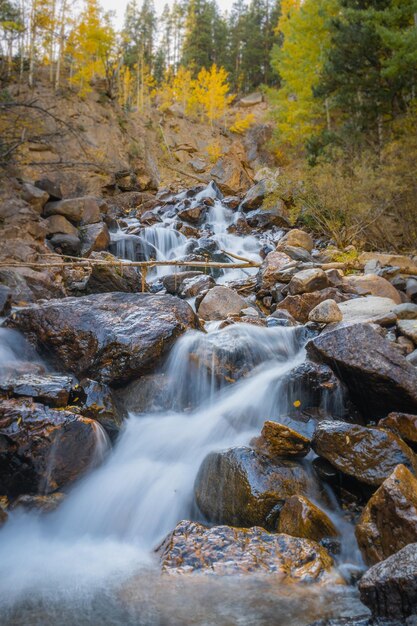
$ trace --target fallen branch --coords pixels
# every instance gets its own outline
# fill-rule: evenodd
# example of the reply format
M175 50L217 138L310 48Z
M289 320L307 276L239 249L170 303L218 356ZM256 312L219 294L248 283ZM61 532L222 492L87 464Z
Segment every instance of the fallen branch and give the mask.
M91 266L95 265L102 266L129 267L150 268L160 266L198 267L207 268L219 268L232 269L243 268L260 267L260 263L249 261L245 263L204 262L200 261L185 261L167 260L155 261L157 260L136 262L120 261L93 260L80 258L78 261L66 261L53 263L47 262L0 262L0 267L39 268L64 267Z

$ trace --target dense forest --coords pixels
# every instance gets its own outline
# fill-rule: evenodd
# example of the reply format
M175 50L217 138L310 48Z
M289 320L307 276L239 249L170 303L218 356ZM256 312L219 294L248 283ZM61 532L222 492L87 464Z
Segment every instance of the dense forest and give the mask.
M153 108L164 112L174 105L190 116L225 127L224 114L235 98L259 89L266 95L273 124L273 137L269 147L277 165L287 168L286 186L307 212L331 236L348 241L355 239L367 224L376 223L382 213L392 212L393 220L406 220L408 227L403 245L410 246L415 239L416 163L417 139L415 134L417 61L417 2L408 0L238 0L229 13L222 13L214 0L179 0L167 5L159 16L150 0L128 2L122 30L115 30L113 14L104 12L97 0L85 0L81 6L69 0L1 1L1 69L4 86L3 100L8 102L7 81L27 81L32 88L41 74L47 73L55 90L70 86L83 99L96 83L102 85L103 93L128 111L141 114ZM254 122L251 113L237 116L227 130L242 133ZM7 156L14 147L15 136L3 140L2 153ZM306 183L299 189L300 178Z

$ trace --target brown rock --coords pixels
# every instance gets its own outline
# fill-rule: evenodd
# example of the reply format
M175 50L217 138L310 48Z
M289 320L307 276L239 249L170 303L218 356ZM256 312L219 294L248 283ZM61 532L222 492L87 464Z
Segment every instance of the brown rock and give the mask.
M100 221L100 205L97 199L91 196L86 196L78 198L71 198L54 202L47 203L44 208L44 216L48 217L52 215L62 215L75 224L83 225L96 223Z
M358 294L363 296L370 295L389 298L393 300L397 304L401 304L401 298L399 293L395 287L390 282L384 278L375 274L366 274L359 276L353 275L345 276L343 279L343 283L355 289Z
M41 215L43 208L49 199L49 194L35 186L29 183L24 183L22 187L22 196L24 200L30 204L33 209L40 215Z
M52 215L46 219L47 231L47 235L62 234L72 235L78 238L78 232L77 228L70 223L64 216L56 214L58 215Z
M195 522L181 521L166 538L157 550L163 572L173 574L182 574L198 572L220 575L266 573L278 575L282 583L309 582L322 582L335 579L332 571L333 561L326 551L315 542L282 534L271 534L261 528L239 529L226 526L220 526L209 528Z
M288 291L290 295L294 295L313 292L325 289L328 285L328 280L327 276L323 270L319 268L311 268L296 273L292 278L288 286Z
M311 321L322 324L335 323L340 322L343 318L342 313L338 305L334 300L329 299L320 303L309 313L308 320Z
M65 498L65 494L60 492L48 495L22 495L13 501L13 503L9 509L13 510L21 508L27 511L35 510L44 513L55 511Z
M277 250L283 247L288 246L300 247L306 250L310 253L313 250L314 244L313 238L309 234L302 230L298 229L291 229L280 239L277 246Z
M0 405L0 491L10 496L41 493L48 494L74 481L97 461L98 425L92 420L77 416L67 411L50 409L40 404L19 400L5 400Z
M199 328L198 320L188 303L172 296L164 295L115 293L104 293L95 295L54 300L17 311L7 322L8 326L21 330L50 359L62 369L106 383L118 383L127 382L157 365L158 359L162 357L177 337L190 328Z
M338 536L338 532L330 518L323 511L304 496L294 495L287 499L280 513L277 528L277 532L287 534L296 537L301 537L315 541L320 541L325 538Z
M328 288L320 291L296 295L289 295L277 305L277 309L285 309L298 321L304 324L308 321L308 317L311 311L320 303L326 300L331 299L338 303L343 301L345 298L336 288Z
M274 252L270 252L266 257L259 271L259 285L262 290L270 290L280 279L280 272L289 265L294 263L289 256L281 252L276 251Z
M55 374L43 373L45 374L29 373L23 374L16 374L3 377L0 381L0 392L10 397L21 397L32 398L33 400L52 407L64 407L68 405L69 401L70 393L74 385L72 377Z
M303 457L307 455L310 449L310 440L287 426L273 421L266 421L261 432L261 436L256 438L251 441L251 445L259 452L273 458L278 457Z
M354 401L367 417L384 415L393 410L414 413L417 409L417 371L399 352L389 341L384 338L368 324L357 324L336 329L320 335L307 344L308 355L313 360L329 365L346 384Z
M80 229L81 241L82 245L81 252L81 256L89 256L93 251L97 251L97 252L106 250L110 244L110 234L107 225L100 221L99 223L86 225Z
M196 206L183 209L178 213L178 217L183 220L191 223L196 225L200 224L204 219L207 212L207 207L204 203Z
M386 428L392 431L401 437L406 442L409 444L417 444L417 415L413 415L409 414L392 412L378 423L379 428Z
M417 480L404 465L398 465L392 473L372 496L363 511L355 530L357 541L365 561L369 566L385 559L411 543L417 542Z
M246 301L234 290L224 286L216 286L208 291L198 306L198 315L205 320L220 320L224 319L230 315L239 315L242 310L248 306Z
M341 472L356 479L360 482L374 486L379 486L392 472L398 464L403 464L410 469L413 473L417 473L417 459L412 450L398 437L392 433L382 429L365 427L340 421L325 421L318 423L312 441L312 448L319 456L325 458L337 469Z
M274 508L282 501L295 494L304 494L312 490L318 492L318 484L313 476L309 476L302 464L288 460L274 460L246 447L238 447L219 452L212 452L204 460L196 477L194 489L197 504L202 512L209 521L245 527L259 525L270 529L275 527L275 519L278 513Z

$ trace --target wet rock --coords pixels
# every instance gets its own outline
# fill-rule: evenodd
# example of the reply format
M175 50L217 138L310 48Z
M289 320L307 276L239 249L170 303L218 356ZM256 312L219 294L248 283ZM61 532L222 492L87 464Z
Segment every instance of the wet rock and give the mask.
M266 291L270 290L282 278L281 274L282 270L292 264L295 265L291 258L287 255L281 252L275 252L268 253L259 271L258 278L258 285L259 289Z
M241 311L247 307L247 302L232 289L222 286L216 286L208 291L198 306L198 315L205 320L220 320L224 319L230 315L239 315Z
M51 245L56 252L60 254L71 256L78 256L81 251L81 242L77 235L61 234L54 234L49 241Z
M52 215L46 219L47 235L64 234L73 236L78 238L78 229L69 222L64 216L60 215Z
M8 519L8 515L7 511L2 508L2 506L0 506L0 527L6 523Z
M128 235L124 236L118 236L118 238L110 242L109 247L109 252L116 257L127 258L139 262L157 258L157 253L156 248L148 242L144 241L141 237L133 235Z
M99 222L101 223L87 225L81 228L81 240L82 244L81 253L82 256L89 256L93 251L97 251L97 252L106 250L109 246L110 242L110 236L108 228L104 222Z
M43 208L49 199L49 194L35 186L29 183L23 183L22 188L22 198L40 215L41 215Z
M287 246L300 247L311 253L312 249L313 251L314 243L313 238L309 234L302 230L298 229L291 229L280 239L277 246L277 250L283 247Z
M240 206L240 209L244 211L250 211L254 209L258 209L262 204L266 195L267 191L266 181L261 181L250 188L246 193L244 197Z
M330 537L336 537L339 533L331 520L321 509L314 504L305 496L294 495L287 499L283 507L280 512L277 528L277 532L282 533L296 537L300 537L316 541L320 541L325 538Z
M379 427L388 429L392 431L402 438L406 443L412 446L417 446L417 415L413 415L409 414L392 412L385 418L381 420L378 424Z
M43 373L45 374L28 373L26 374L17 374L5 377L0 380L0 392L5 395L11 397L20 397L33 398L33 400L52 407L64 407L68 405L71 391L74 385L72 377L62 375Z
M400 333L413 341L413 343L417 345L417 320L410 319L404 320L405 319L397 321L397 328Z
M342 313L337 303L333 300L328 299L320 303L309 312L308 320L314 322L322 324L335 323L341 321L343 317Z
M308 317L310 313L317 305L326 300L331 299L338 303L341 309L340 304L347 298L336 289L329 287L323 290L309 293L285 296L285 299L278 303L277 309L286 309L298 322L305 323L308 321Z
M417 612L417 542L407 546L387 559L371 567L364 575L359 583L360 598L365 605L370 608L374 617L403 619Z
M285 460L275 460L260 454L249 448L239 447L223 451L210 453L204 460L196 477L194 491L197 504L203 514L210 522L221 523L245 527L258 525L273 529L277 513L276 507L292 495L306 493L312 489L317 491L318 486L314 478L309 476L303 466L295 461Z
M354 288L357 293L362 296L370 295L378 297L389 298L397 304L401 304L401 298L397 290L389 281L382 277L375 274L368 274L364 275L351 275L344 277L343 282L350 287Z
M63 410L54 410L33 402L18 400L5 400L0 405L0 492L13 497L23 494L48 494L74 481L96 462L98 425L94 421Z
M44 216L47 217L58 214L64 216L70 221L78 225L84 225L100 222L100 206L99 202L95 197L89 196L84 196L86 197L73 198L52 202L48 202L44 208Z
M274 207L268 209L264 208L254 210L247 213L246 218L247 223L252 229L256 229L260 231L268 230L273 227L284 228L289 226L288 216L286 212L285 204L281 201L276 203Z
M204 292L216 286L216 281L209 275L199 275L194 277L183 280L179 296L186 299L195 297Z
M385 339L368 324L355 324L323 334L309 342L307 346L308 355L314 360L329 365L347 386L350 392L352 399L367 416L384 415L391 411L417 412L417 373L414 367Z
M108 293L113 292L136 293L142 290L142 278L140 272L135 268L125 264L122 268L115 257L111 254L104 252L92 252L89 257L93 260L100 260L113 262L114 266L106 263L102 265L95 263L89 270L85 281L81 284L75 286L75 291L82 293L91 294Z
M342 473L352 477L362 483L378 487L392 472L398 464L403 464L413 472L417 473L417 459L413 452L399 437L388 431L377 428L371 428L339 421L325 421L318 423L312 441L312 448L319 456L324 458Z
M105 384L86 378L81 381L80 384L75 386L72 395L71 404L79 406L82 415L98 421L103 427L113 441L118 434L122 421L122 417L117 408L112 390Z
M325 289L328 285L328 280L327 276L323 270L319 268L313 268L311 269L307 269L296 273L292 278L288 286L288 291L290 295L294 295L313 292Z
M179 211L178 216L181 219L195 225L198 225L202 223L206 215L207 211L207 207L204 203L193 207L189 207Z
M393 312L399 320L413 320L417 319L417 304L409 303L402 303L393 308Z
M200 271L185 271L183 272L178 272L164 276L162 280L163 285L168 293L174 295L179 295L182 287L182 283L186 280L191 278L204 276L204 273Z
M291 458L303 457L307 455L310 449L310 439L283 424L272 421L266 421L261 432L261 436L256 438L251 441L251 445L258 452L272 458L286 457Z
M177 337L190 328L199 328L198 321L190 306L184 301L168 295L110 293L51 301L18 311L8 320L7 325L21 330L40 350L62 369L106 383L123 383L135 378L155 366Z
M10 507L11 510L22 509L26 511L38 511L42 513L47 513L52 512L57 509L59 505L65 500L65 494L60 492L48 495L21 495L15 499Z
M5 285L0 285L0 317L6 316L10 313L12 305L12 290Z
M332 571L333 561L324 548L311 541L288 536L284 534L270 534L262 528L240 529L223 526L208 528L195 522L181 521L166 538L157 550L163 572L173 574L182 574L199 572L220 575L265 573L278 575L283 583L308 582L322 582L334 578Z
M344 322L354 323L359 323L376 322L387 317L392 315L395 307L395 302L389 298L383 298L375 296L368 296L348 300L344 302L340 303L339 307L342 312Z
M372 496L363 511L355 530L357 541L365 562L369 565L374 564L387 558L409 544L417 541L417 480L404 465L398 465L392 473Z
M157 412L164 410L171 410L179 407L177 407L170 392L171 384L169 377L164 374L148 374L133 381L124 387L114 390L114 396L119 413L126 414L130 412L135 414Z

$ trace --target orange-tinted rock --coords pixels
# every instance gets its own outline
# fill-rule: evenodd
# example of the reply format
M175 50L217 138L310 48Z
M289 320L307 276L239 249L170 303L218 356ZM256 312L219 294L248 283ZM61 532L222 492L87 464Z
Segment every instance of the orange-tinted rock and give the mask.
M344 301L345 297L335 288L329 287L320 291L316 291L308 293L293 295L289 295L277 305L277 309L285 309L298 321L304 324L308 321L308 317L311 311L320 303L326 300L331 299L338 303Z
M417 415L413 415L409 414L392 412L385 418L381 420L378 424L379 427L388 429L400 436L405 442L412 444L417 444Z
M227 526L220 526L209 528L194 522L182 521L166 538L157 550L163 571L170 574L203 573L222 575L265 573L278 575L284 583L305 582L323 582L335 578L332 572L333 562L326 550L315 542L282 534L272 534L259 527L240 529Z
M387 558L410 543L417 542L417 480L404 465L398 465L392 473L372 496L363 511L356 528L356 535L364 560L369 564L373 564Z
M364 296L369 295L390 298L397 304L401 304L401 298L399 293L395 287L390 282L384 278L375 274L367 274L363 275L350 275L343 278L343 282L350 287L354 288L357 293Z
M251 441L251 445L260 453L272 457L303 457L308 454L310 447L310 440L287 426L283 424L272 421L266 421L261 432L261 436L256 438Z
M295 495L287 499L280 513L277 528L278 533L285 533L289 535L319 541L328 537L335 537L339 534L333 523L328 516L305 496Z
M415 454L399 437L388 431L377 428L370 428L339 421L322 421L317 425L312 442L312 447L317 454L327 460L339 471L364 483L374 486L380 485L392 472L398 464L403 464L415 474L417 473L417 460Z
M28 511L35 510L44 513L53 512L62 503L65 498L65 494L58 492L47 496L43 495L21 495L14 501L10 507L11 510L21 508Z
M82 475L97 459L98 425L92 420L75 415L67 411L50 409L40 404L19 400L5 400L0 405L0 492L13 497L23 494L48 494L72 482Z
M278 282L279 282L281 270L290 264L294 264L291 258L283 252L276 251L268 253L260 269L259 287L264 290L267 290L271 288Z

